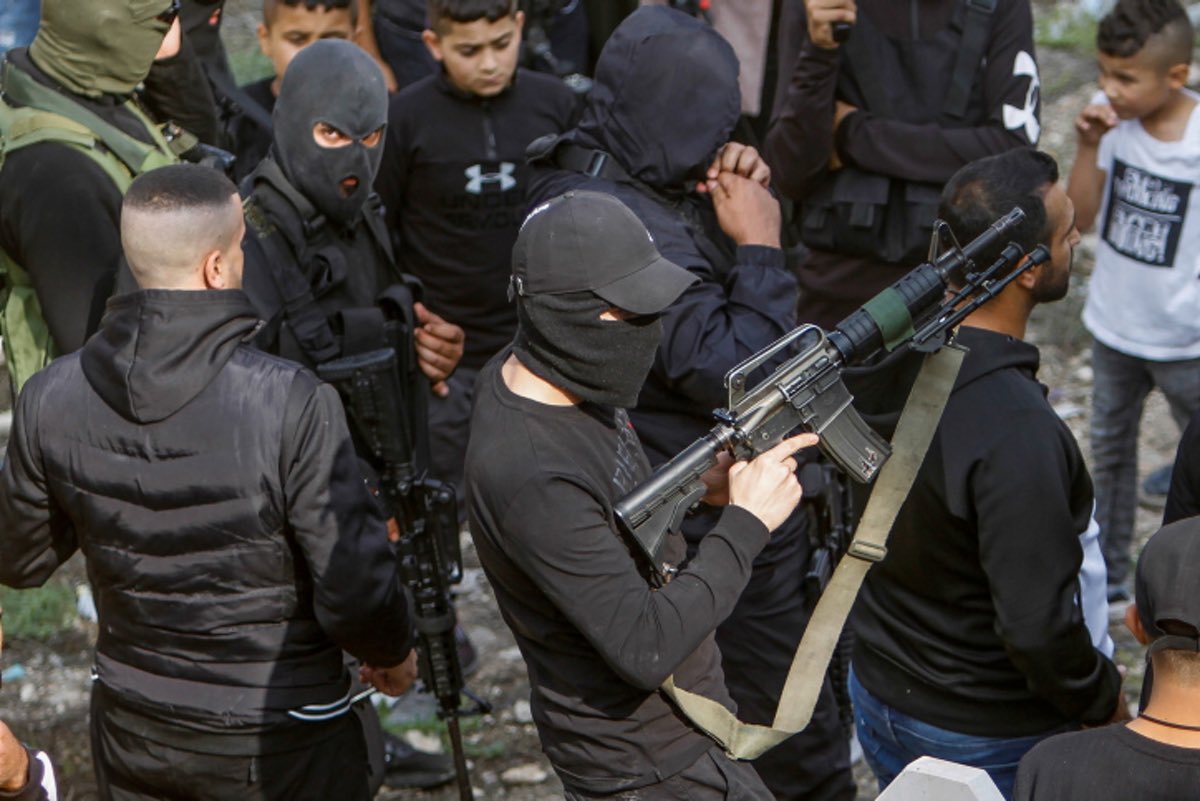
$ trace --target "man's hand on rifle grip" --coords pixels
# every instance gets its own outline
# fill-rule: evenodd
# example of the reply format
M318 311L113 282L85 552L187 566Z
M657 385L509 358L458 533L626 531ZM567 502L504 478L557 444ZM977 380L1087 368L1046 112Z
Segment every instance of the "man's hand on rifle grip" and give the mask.
M411 687L418 677L417 651L413 648L404 661L390 668L379 668L364 664L360 668L360 679L364 684L369 684L383 694L394 697L401 695Z

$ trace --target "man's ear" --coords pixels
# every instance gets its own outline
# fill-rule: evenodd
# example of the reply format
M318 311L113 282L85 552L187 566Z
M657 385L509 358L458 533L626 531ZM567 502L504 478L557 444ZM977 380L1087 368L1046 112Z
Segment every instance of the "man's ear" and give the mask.
M228 269L220 250L214 250L207 254L203 262L202 275L206 289L223 289L230 288Z
M439 35L433 30L426 28L421 35L422 40L431 56L440 63L443 59L442 46Z
M517 30L523 32L525 20L525 15L523 10L518 9L514 14L514 18Z
M1028 291L1032 291L1036 285L1041 270L1045 267L1045 263L1034 266L1024 271L1015 279L1015 283ZM1014 269L1019 269L1025 265L1029 258L1028 254L1017 263Z
M261 53L270 60L271 57L271 46L269 34L269 29L265 23L259 22L256 27L255 32Z
M1190 64L1180 63L1169 68L1167 72L1167 78L1169 87L1174 90L1178 90L1182 88L1186 85L1190 72Z
M1136 602L1131 602L1128 606L1125 613L1125 625L1139 643L1144 646L1149 644L1150 638L1143 626L1139 615Z

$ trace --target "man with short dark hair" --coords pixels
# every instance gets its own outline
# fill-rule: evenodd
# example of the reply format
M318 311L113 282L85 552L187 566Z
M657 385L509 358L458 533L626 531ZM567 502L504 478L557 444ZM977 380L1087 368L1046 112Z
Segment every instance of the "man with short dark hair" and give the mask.
M722 509L687 561L682 537L672 531L663 553L671 579L661 584L658 565L618 532L612 505L649 475L649 465L626 411L635 403L662 335L661 314L696 278L661 255L634 212L608 194L575 190L535 208L523 226L514 247L512 290L517 301L518 331L511 347L495 357L479 375L467 462L471 528L479 557L529 668L533 712L542 746L564 784L568 801L635 798L647 801L769 801L773 798L749 764L734 762L671 703L660 686L667 678L732 710L713 633L730 612L749 579L752 561L801 499L792 453L817 441L811 434L789 439L752 461L709 471L707 502Z
M1019 764L1014 798L1020 801L1169 801L1195 797L1200 781L1200 549L1200 518L1188 518L1163 527L1150 538L1137 561L1135 587L1136 601L1127 608L1124 621L1137 640L1147 647L1147 658L1153 667L1154 681L1146 707L1138 717L1124 725L1105 727L1053 737L1033 748Z
M31 379L18 401L0 488L0 582L17 587L39 586L78 549L86 556L100 620L92 701L92 751L102 798L367 798L367 760L359 723L349 712L351 680L343 664L343 648L370 665L364 676L383 692L398 695L416 679L411 624L382 513L361 479L337 392L298 365L260 353L248 344L259 319L241 291L243 214L233 184L212 169L180 164L148 173L132 183L122 206L121 232L125 255L141 290L111 299L101 330L79 351L57 360Z
M1041 243L1050 250L1050 259L1023 272L996 297L965 318L956 339L970 349L924 461L890 534L887 556L868 573L855 610L852 688L859 739L882 790L913 758L929 755L984 768L1008 798L1017 761L1036 742L1058 731L1106 722L1122 709L1117 668L1094 647L1077 600L1082 552L1080 536L1088 527L1093 506L1091 483L1075 439L1046 401L1046 388L1036 381L1039 351L1023 340L1032 308L1061 299L1068 289L1073 248L1079 239L1071 203L1059 185L1057 165L1048 155L1021 148L969 164L952 177L943 194L940 213L961 242L968 242L1017 205L1027 218L1009 237L1028 252ZM990 265L999 254L1000 246L978 257L979 266Z

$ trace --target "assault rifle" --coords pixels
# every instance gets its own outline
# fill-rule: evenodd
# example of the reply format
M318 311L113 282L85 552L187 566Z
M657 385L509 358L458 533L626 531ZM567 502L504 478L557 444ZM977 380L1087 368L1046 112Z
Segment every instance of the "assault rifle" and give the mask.
M1050 253L1042 246L1037 247L1023 266L999 277L1025 254L1021 247L1010 242L996 261L982 271L974 271L974 257L995 247L1026 215L1016 207L968 245L957 247L913 270L840 323L828 334L814 325L802 325L733 368L725 377L729 406L715 411L716 427L654 472L653 476L619 501L614 510L622 528L634 539L656 568L667 531L676 530L684 515L706 492L700 477L717 462L720 452L728 452L738 459L748 459L771 448L798 427L821 435L821 449L851 478L869 484L890 455L890 446L864 422L851 405L852 397L841 379L842 367L862 363L881 351L907 345L919 350L935 351L947 343L950 329L1031 266L1046 261ZM793 353L766 378L748 390L749 375L786 352ZM962 287L946 298L947 288L954 282Z
M320 378L339 387L356 430L381 469L379 490L389 513L395 517L401 531L398 544L401 577L412 593L416 628L419 637L420 672L426 686L437 700L439 716L446 721L462 801L473 799L459 725L459 717L490 712L490 705L470 692L465 686L455 641L455 612L450 599L450 586L462 580L462 565L454 488L419 473L416 463L417 426L425 423L423 416L404 409L405 402L421 407L419 392L429 390L422 379L402 382L396 349L389 347L331 360L317 367ZM463 693L473 701L474 707L466 711L462 707Z

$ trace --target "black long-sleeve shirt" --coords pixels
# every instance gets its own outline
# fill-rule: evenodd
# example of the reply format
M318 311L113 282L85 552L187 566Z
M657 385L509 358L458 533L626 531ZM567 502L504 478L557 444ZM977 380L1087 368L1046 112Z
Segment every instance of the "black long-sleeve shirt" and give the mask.
M559 78L519 69L512 85L496 97L480 98L456 89L440 71L405 88L390 103L384 157L375 185L384 204L400 267L423 281L428 308L464 329L466 337L462 366L479 368L511 340L516 327L515 311L507 296L512 248L525 215L527 174L525 151L530 142L543 135L561 133L573 123L577 99Z
M472 533L484 568L529 668L534 716L545 751L567 787L601 794L635 788L672 776L713 745L655 689L672 673L677 685L703 694L732 709L712 632L730 612L749 577L752 560L769 538L764 525L744 509L728 506L715 528L702 540L695 555L665 587L653 590L615 525L612 504L649 474L649 465L625 412L595 405L551 406L518 396L505 386L500 370L503 353L480 373L466 468ZM672 536L666 559L678 562L683 552L682 539Z
M763 150L778 191L800 204L834 178L828 167L835 148L842 162L866 173L941 187L965 163L1015 147L1037 143L1039 102L1029 0L998 3L991 19L982 73L976 76L966 120L938 120L942 100L926 98L932 108L920 108L914 99L928 96L920 73L931 53L953 65L953 56L936 42L963 4L958 0L860 0L857 12L884 36L903 44L912 65L899 80L906 81L906 97L887 113L861 108L845 117L834 136L835 100L846 100L839 88L847 74L856 82L888 83L874 71L888 66L847 64L842 48L823 50L809 40L804 0L785 0L779 27L779 69L774 112ZM801 320L829 328L915 265L815 249L800 274L802 298L799 310Z
M871 172L908 180L943 183L966 163L1016 146L1036 144L1036 136L1031 140L1024 127L1008 127L1003 106L1024 110L1031 96L1038 110L1036 90L1031 94L1031 78L1018 68L1023 52L1033 61L1032 14L1027 0L997 3L985 54L982 94L988 120L982 125L948 127L929 122L913 123L861 109L847 116L837 131L836 148L843 161ZM804 0L786 0L779 28L779 77L774 114L765 145L765 157L772 168L775 184L785 195L798 200L806 196L826 173L834 147L833 116L841 59L840 49L820 49L809 40ZM909 4L895 0L858 0L858 14L869 17L884 35L897 38L926 37L946 26L959 0L923 0L917 2L919 31L913 32Z

